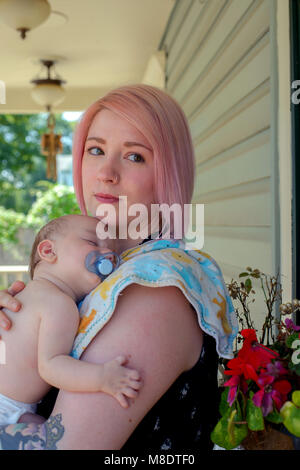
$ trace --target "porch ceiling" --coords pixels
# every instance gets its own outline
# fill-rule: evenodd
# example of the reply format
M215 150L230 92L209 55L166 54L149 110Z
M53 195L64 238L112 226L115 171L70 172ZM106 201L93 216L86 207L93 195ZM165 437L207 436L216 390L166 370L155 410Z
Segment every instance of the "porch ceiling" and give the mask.
M89 104L112 88L125 84L142 83L149 59L157 50L175 1L170 0L49 0L52 11L57 11L67 16L67 22L62 15L52 14L46 22L29 33L25 40L21 39L18 33L1 23L0 30L1 59L0 64L0 79L6 83L6 104L0 104L0 113L32 113L46 111L32 100L30 92L32 88L30 81L42 70L38 59L57 58L56 71L66 82L66 98L63 103L55 108L55 112L70 111L80 111L86 108Z

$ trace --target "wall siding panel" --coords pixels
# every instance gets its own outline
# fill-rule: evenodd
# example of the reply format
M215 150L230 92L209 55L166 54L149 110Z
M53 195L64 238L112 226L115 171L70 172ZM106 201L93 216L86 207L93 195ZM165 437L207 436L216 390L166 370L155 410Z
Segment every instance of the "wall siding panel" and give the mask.
M227 282L248 266L256 267L268 273L272 273L274 250L272 234L273 228L272 166L274 157L271 142L271 89L270 2L266 0L218 0L194 1L178 0L161 45L167 51L166 76L166 90L180 103L189 121L196 154L196 178L193 202L205 204L205 244L203 249L214 257L222 268ZM260 297L256 304L262 306Z

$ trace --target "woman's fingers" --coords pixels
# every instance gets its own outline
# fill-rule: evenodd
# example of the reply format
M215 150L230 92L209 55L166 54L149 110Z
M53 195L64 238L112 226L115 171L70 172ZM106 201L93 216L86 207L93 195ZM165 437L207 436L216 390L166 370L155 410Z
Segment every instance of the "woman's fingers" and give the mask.
M5 291L0 291L0 308L6 308L10 310L15 312L19 310L21 305L20 301L17 299L15 299L7 290Z
M25 285L22 281L16 281L6 290L0 291L0 323L0 327L7 330L11 327L11 322L10 320L1 309L2 308L6 308L11 311L16 312L21 309L21 304L19 300L13 297L18 293L24 289Z
M3 329L7 330L11 327L11 323L7 316L0 310L0 327Z
M25 287L25 286L24 282L20 281L16 281L12 283L12 284L7 290L1 291L0 292L0 308L4 307L15 312L19 310L22 305L20 301L16 298L14 298L15 295L22 291Z
M15 295L21 291L25 288L25 285L23 281L17 281L19 280L15 281L14 281L10 287L7 290L8 293L14 296Z

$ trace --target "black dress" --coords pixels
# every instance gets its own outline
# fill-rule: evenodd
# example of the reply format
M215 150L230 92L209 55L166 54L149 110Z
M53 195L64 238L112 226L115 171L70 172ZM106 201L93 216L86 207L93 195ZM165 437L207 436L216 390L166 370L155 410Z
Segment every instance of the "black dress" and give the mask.
M204 333L203 345L199 359L194 367L180 375L167 391L142 420L121 450L131 454L138 452L147 452L152 450L181 451L211 450L213 445L210 439L210 434L218 419L218 399L217 376L218 357L216 351L215 340Z
M193 368L181 374L177 379L141 421L121 450L129 454L162 450L160 451L188 450L195 451L212 449L213 445L210 439L210 434L218 420L218 390L217 379L218 357L214 338L204 333L203 338L203 344L199 359ZM47 418L51 413L58 391L53 388L38 406L37 413ZM142 242L148 241L150 237Z
M169 451L182 451L211 450L213 445L210 439L210 434L218 420L218 399L217 376L218 357L216 351L215 340L211 337L204 333L202 350L199 359L193 368L181 374L178 378L142 420L121 450L129 455L152 451ZM53 387L48 394L38 406L37 413L48 418L53 408L58 391Z
M142 420L121 450L128 453L164 450L183 450L210 450L214 446L210 439L210 434L219 419L218 410L218 387L217 380L218 358L215 339L204 333L203 338L203 344L199 359L193 368L181 374L167 391ZM142 244L150 240L151 235L141 243Z

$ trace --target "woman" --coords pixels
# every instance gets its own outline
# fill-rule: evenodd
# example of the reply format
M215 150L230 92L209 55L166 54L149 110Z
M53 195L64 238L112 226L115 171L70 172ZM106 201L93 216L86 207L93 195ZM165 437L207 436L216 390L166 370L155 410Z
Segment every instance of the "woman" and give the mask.
M141 371L144 385L139 397L125 411L109 397L99 393L88 394L59 392L51 416L41 425L26 424L21 430L12 426L0 430L0 442L3 448L102 449L122 449L127 451L205 449L211 447L209 435L216 421L217 407L217 356L215 340L200 328L194 308L180 289L174 285L155 288L133 282L123 290L116 303L113 314L103 329L90 340L80 359L92 362L101 362L122 353L132 358L128 365ZM192 142L186 119L178 104L164 92L146 85L120 87L90 106L81 120L74 137L74 185L81 212L95 215L100 204L107 202L113 205L117 213L116 235L120 229L118 207L118 198L122 195L127 197L127 207L139 202L149 209L153 203L167 203L170 207L175 201L182 206L192 200L195 166ZM16 311L12 304L14 295L22 289L22 283L14 283L9 290L0 292L0 306ZM147 239L126 238L120 241L122 251L141 245L149 247L151 232L149 227ZM0 322L8 319L0 311ZM132 219L127 216L127 230Z

